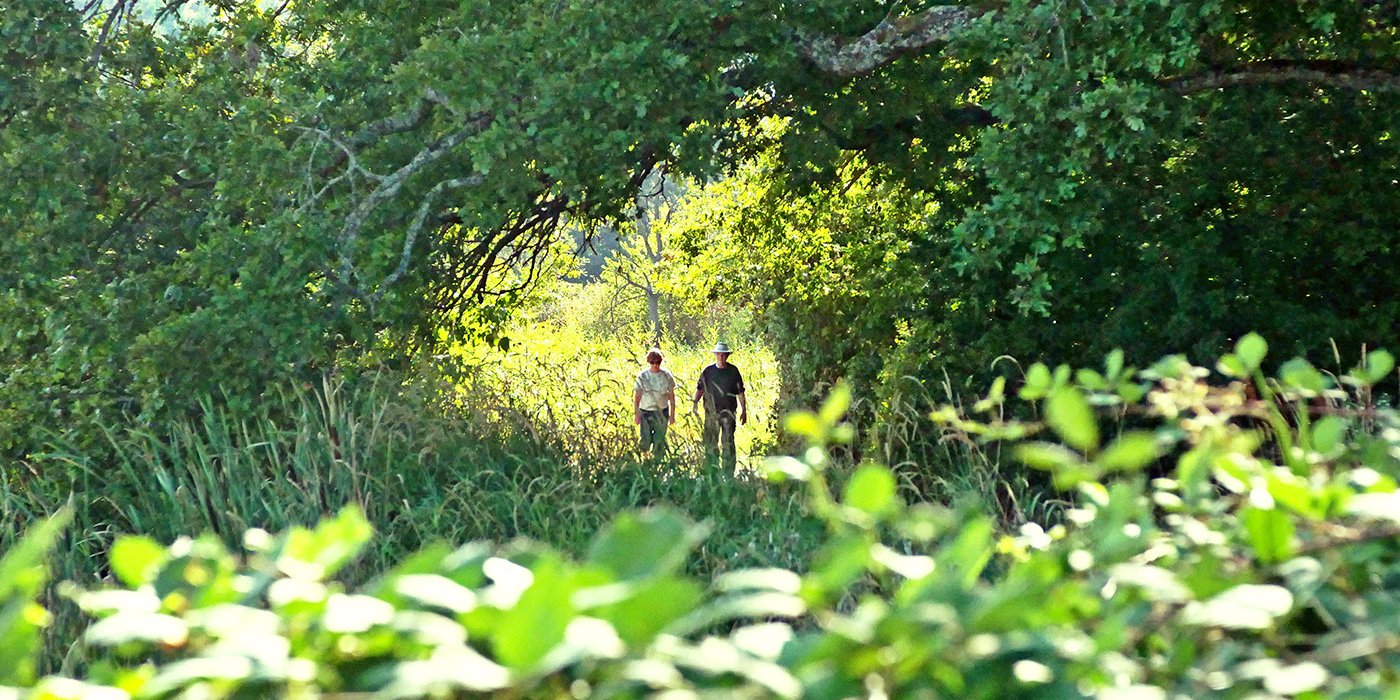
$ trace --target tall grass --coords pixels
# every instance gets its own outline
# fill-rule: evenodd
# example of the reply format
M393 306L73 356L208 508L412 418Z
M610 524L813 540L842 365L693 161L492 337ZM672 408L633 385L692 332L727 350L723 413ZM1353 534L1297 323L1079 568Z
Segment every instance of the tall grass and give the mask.
M214 532L234 547L248 526L277 530L293 525L308 525L350 503L363 508L377 532L371 549L345 576L353 581L366 579L429 542L530 537L576 553L618 511L666 501L712 523L715 531L692 564L699 573L750 565L800 568L817 525L809 519L792 491L742 471L734 475L696 467L683 452L659 462L640 458L625 427L614 427L615 413L593 415L593 430L558 411L534 412L523 397L485 386L378 375L350 384L331 379L271 398L252 415L239 415L206 400L201 416L161 426L124 425L107 429L107 450L83 452L63 445L28 464L6 470L0 500L0 549L7 548L28 524L70 502L75 521L54 562L57 579L91 584L106 576L105 554L118 533L142 533L167 542L182 534ZM53 668L80 626L76 611L61 600L48 601L60 611L47 663Z
M524 417L539 417L529 423L559 438L577 443L562 446L568 451L624 458L638 441L632 418L633 388L636 375L646 367L643 360L650 343L644 334L596 336L580 324L548 322L515 329L509 353L483 347L455 347L449 366L461 367L449 379L461 408L489 424L514 424ZM776 361L764 345L729 341L737 350L730 358L745 376L749 422L736 430L736 445L741 463L764 454L775 443L776 417L773 412L779 381ZM665 346L663 367L676 377L677 422L671 429L670 442L678 462L698 461L702 415L692 412L691 402L701 370L715 360L708 346Z

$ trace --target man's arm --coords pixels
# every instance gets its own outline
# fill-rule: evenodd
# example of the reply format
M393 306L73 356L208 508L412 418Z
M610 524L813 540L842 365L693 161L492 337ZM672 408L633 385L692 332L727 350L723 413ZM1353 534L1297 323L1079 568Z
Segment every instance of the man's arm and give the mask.
M742 374L736 370L737 379L736 386L736 397L741 408L740 419L740 424L746 424L747 420L747 406L745 385Z
M676 401L674 389L668 392L667 397L669 407L668 416L670 424L674 424L676 419Z
M634 390L634 424L640 425L641 421L641 417L640 402L642 394L641 390Z
M698 403L704 395L704 375L703 370L698 381L697 380L696 389L692 401L692 413L696 412Z

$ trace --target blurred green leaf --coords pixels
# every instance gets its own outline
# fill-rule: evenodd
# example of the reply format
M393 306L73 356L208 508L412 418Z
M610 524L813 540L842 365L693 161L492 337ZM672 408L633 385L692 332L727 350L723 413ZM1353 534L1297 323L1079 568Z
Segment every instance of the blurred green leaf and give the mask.
M1235 347L1235 354L1249 371L1259 369L1268 350L1267 342L1257 333L1249 333L1238 340Z
M823 428L816 414L809 411L797 411L787 415L784 421L784 427L788 432L806 437L812 440L820 440L825 437Z
M93 615L104 616L119 612L156 613L160 610L161 600L149 589L134 591L115 589L111 590L91 591L84 592L78 597L77 601L81 609Z
M1092 409L1080 390L1071 386L1057 388L1045 401L1045 412L1047 421L1067 444L1089 454L1097 449L1099 441L1098 427Z
M1257 556L1265 563L1280 563L1292 557L1294 549L1293 540L1295 533L1294 525L1286 514L1276 508L1264 509L1252 507L1245 510L1241 517L1249 534L1250 542Z
M1292 595L1287 589L1273 585L1243 584L1231 588L1207 600L1189 603L1181 612L1181 620L1186 624L1219 627L1229 629L1264 629L1273 625L1275 619L1291 611L1294 600Z
M693 611L703 598L703 591L700 585L694 582L674 577L659 577L639 584L625 599L613 604L588 610L589 614L610 622L618 635L626 644L636 647L649 643L658 633L676 620Z
M1359 517L1388 520L1400 524L1400 490L1392 492L1377 492L1363 493L1352 496L1347 502L1348 512Z
M864 538L854 535L847 535L828 540L816 554L808 573L804 578L804 585L823 596L839 592L868 571L870 560L870 544Z
M992 410L1003 403L1005 395L1005 388L1006 380L1004 376L997 376L994 380L986 397L978 401L974 406L973 412L984 412Z
M1239 355L1230 354L1221 357L1217 363L1216 368L1222 374L1229 377L1238 378L1245 378L1249 376L1250 370L1238 356Z
M799 593L802 581L800 575L785 569L763 568L761 569L743 569L719 574L714 578L713 586L717 591L728 592L743 590L770 590L788 593Z
M378 625L386 625L392 620L395 610L391 604L373 597L362 595L348 595L336 593L330 595L327 600L322 619L322 623L327 631L334 633L363 633Z
M1282 667L1265 674L1262 678L1265 689L1279 695L1297 695L1318 689L1328 681L1330 674L1325 668L1316 662L1306 661L1300 663Z
M1041 442L1033 442L1016 445L1015 452L1018 459L1034 468L1051 471L1063 468L1083 465L1083 460L1081 455L1058 444Z
M341 510L335 518L322 520L314 531L309 550L301 553L305 560L320 566L324 572L323 576L332 576L357 555L373 534L373 530L359 508L354 506L347 506Z
M836 383L821 407L818 417L822 425L829 427L835 426L846 413L851 403L852 393L849 385L845 381Z
M656 507L637 512L626 512L613 519L596 537L588 552L587 562L607 570L618 580L629 580L671 574L683 566L693 547L706 536L706 528L693 522L678 510L666 507Z
M1034 363L1027 371L1025 377L1025 384L1019 392L1020 399L1033 400L1045 397L1051 388L1051 376L1047 367L1041 363Z
M395 592L407 599L427 608L441 610L456 614L468 612L477 606L477 598L473 591L443 576L435 574L409 574L397 578L394 588Z
M1106 359L1105 366L1105 379L1110 383L1116 383L1119 379L1124 366L1124 352L1120 349L1115 349L1109 353Z
M159 567L167 558L167 550L149 537L139 536L121 536L111 549L110 560L113 571L122 583L133 588L150 581Z
M1097 372L1093 370L1085 368L1078 371L1075 378L1076 383L1085 390L1094 391L1100 391L1106 389L1108 385L1103 376Z
M1321 418L1310 425L1311 446L1317 452L1326 455L1331 453L1342 444L1348 429L1348 422L1340 416L1330 415Z
M1111 567L1108 572L1121 585L1131 586L1140 589L1149 600L1172 603L1185 602L1192 597L1189 589L1179 581L1174 573L1161 567L1143 564L1119 564Z
M887 511L895 503L897 485L893 474L883 466L869 464L858 469L848 482L845 489L844 504L872 515L879 515Z
M1321 517L1322 513L1317 506L1314 492L1305 482L1290 474L1285 475L1269 474L1267 480L1267 491L1277 504L1285 506L1295 512L1311 518Z
M1106 447L1096 460L1097 464L1107 471L1136 471L1150 464L1161 455L1161 447L1155 435L1147 432L1133 431L1122 435Z
M1297 358L1284 363L1279 372L1279 376L1285 385L1302 390L1309 394L1319 394L1327 388L1326 378L1304 359Z
M489 692L510 686L511 678L508 670L486 658L470 647L464 646L438 647L428 659L397 661L388 668L390 680L375 696L390 699L400 699L434 697L453 697L465 691L470 693Z
M801 481L807 480L812 475L812 468L802 461L790 456L765 457L762 462L762 468L765 474L771 479L777 480L788 477Z
M732 593L705 604L675 622L666 629L667 633L679 635L689 634L706 629L714 625L744 619L796 618L806 613L807 608L802 598L792 594L770 591Z
M66 508L34 525L0 560L0 685L28 685L34 681L35 660L40 644L40 630L48 621L48 613L34 602L48 577L45 559L63 529L68 525L71 515Z
M993 552L992 543L994 529L990 520L984 517L975 517L963 524L954 540L935 555L935 571L941 572L934 579L946 575L952 577L953 582L965 589L971 589L980 577L984 569L991 560Z
M1351 371L1351 377L1357 378L1363 384L1375 384L1386 377L1396 366L1396 358L1385 350L1374 350L1366 354L1365 363Z
M522 594L514 606L504 612L492 636L492 646L499 662L512 669L525 670L534 666L552 649L564 640L565 631L575 614L571 598L576 589L564 564L556 556L546 555L532 568L533 582Z
M139 642L169 646L178 646L183 644L188 636L189 625L179 617L154 613L120 612L95 623L86 631L84 638L88 643L98 646L118 646L132 642Z

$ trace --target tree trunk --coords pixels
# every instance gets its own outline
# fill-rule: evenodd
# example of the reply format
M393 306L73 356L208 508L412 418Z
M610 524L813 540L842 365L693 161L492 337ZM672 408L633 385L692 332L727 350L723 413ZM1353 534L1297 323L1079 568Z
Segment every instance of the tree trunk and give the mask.
M652 347L660 347L663 327L659 310L659 301L661 294L649 286L645 292L648 306L648 314L652 332Z

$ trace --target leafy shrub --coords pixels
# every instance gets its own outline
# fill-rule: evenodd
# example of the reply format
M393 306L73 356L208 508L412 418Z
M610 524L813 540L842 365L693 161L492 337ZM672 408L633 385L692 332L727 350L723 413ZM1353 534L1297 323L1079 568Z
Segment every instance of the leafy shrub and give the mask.
M167 548L141 537L122 539L111 564L128 589L73 593L99 619L85 641L110 652L83 680L41 680L38 697L93 697L109 686L140 697L368 694L384 697L879 697L948 698L1386 697L1400 680L1395 602L1400 596L1400 418L1367 402L1370 390L1394 368L1390 354L1376 351L1348 375L1332 380L1302 361L1287 362L1275 380L1260 374L1266 344L1250 335L1217 365L1229 383L1207 383L1210 371L1173 356L1139 373L1112 355L1104 371L1032 368L1019 395L1038 402L1043 422L975 421L951 409L934 417L985 439L1011 441L1021 457L1080 495L1065 524L1000 537L985 514L903 502L892 471L865 464L837 488L830 484L828 445L849 438L849 393L838 389L819 412L792 414L786 427L810 438L807 452L770 462L772 478L805 480L811 509L828 525L828 536L805 575L774 569L725 572L703 585L681 572L686 557L705 529L668 508L625 514L600 533L581 562L529 542L430 546L353 594L331 578L372 535L356 511L277 537L251 530L237 558L214 539L182 540ZM9 611L34 590L13 586L14 572L33 571L35 545L9 555L0 582ZM1108 436L1102 413L1142 412L1158 426ZM8 615L7 644L35 631ZM989 410L1007 399L1000 381L976 409ZM1149 466L1168 475L1149 480Z

